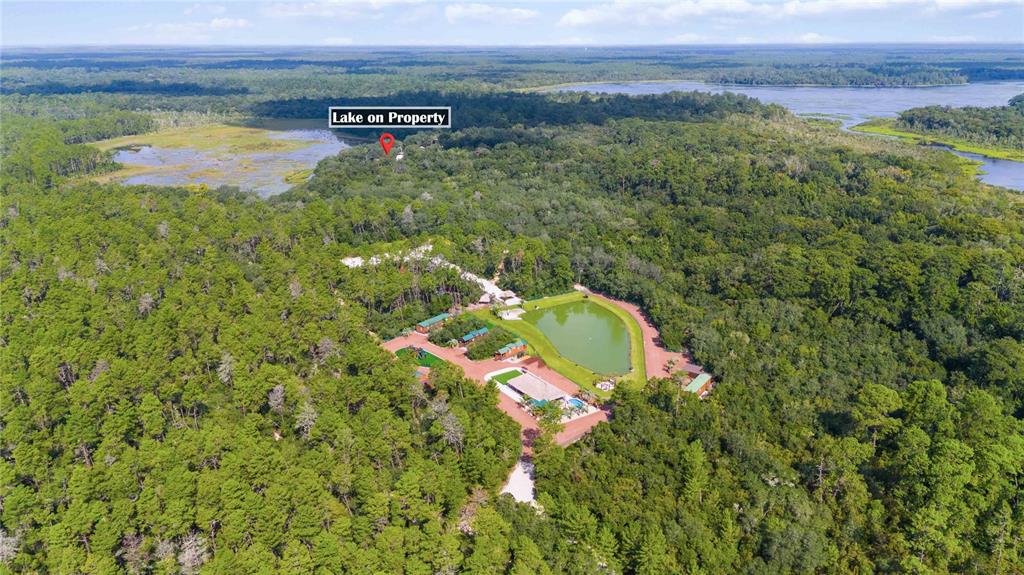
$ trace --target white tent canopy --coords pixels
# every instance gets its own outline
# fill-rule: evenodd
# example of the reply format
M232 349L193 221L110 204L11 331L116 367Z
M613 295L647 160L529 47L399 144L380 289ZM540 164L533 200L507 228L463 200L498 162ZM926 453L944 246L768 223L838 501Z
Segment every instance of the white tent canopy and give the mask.
M508 381L508 385L513 388L535 400L544 400L551 401L559 399L567 395L565 392L553 385L529 373L525 373Z

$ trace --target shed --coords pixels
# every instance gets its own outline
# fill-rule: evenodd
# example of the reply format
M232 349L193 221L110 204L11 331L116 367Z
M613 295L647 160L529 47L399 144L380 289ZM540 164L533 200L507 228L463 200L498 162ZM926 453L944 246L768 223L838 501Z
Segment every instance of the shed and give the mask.
M445 312L422 321L417 324L416 330L422 333L424 333L441 325L451 317L450 313Z
M483 327L476 330L470 332L466 334L460 338L460 342L464 344L472 341L484 335L489 331L487 327Z
M710 375L705 373L701 373L686 385L685 391L699 395L703 395L707 391L710 386L712 379Z
M504 359L521 354L526 351L526 342L521 339L518 339L500 348L495 352L495 356L500 359Z

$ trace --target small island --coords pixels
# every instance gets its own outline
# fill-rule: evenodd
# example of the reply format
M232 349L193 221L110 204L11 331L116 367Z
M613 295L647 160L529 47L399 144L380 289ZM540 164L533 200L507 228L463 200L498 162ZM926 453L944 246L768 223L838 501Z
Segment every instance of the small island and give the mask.
M904 111L896 118L880 118L852 127L856 131L891 136L918 143L944 145L962 152L973 153L995 158L1024 162L1024 93L1011 98L1007 106L957 108L945 106L931 106L915 108Z

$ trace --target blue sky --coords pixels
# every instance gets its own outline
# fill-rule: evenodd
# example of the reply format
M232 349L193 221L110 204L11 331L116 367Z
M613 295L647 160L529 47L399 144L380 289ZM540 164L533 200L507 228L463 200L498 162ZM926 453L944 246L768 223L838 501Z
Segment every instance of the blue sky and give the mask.
M625 0L560 2L522 1L351 0L242 2L216 1L25 2L2 0L0 7L3 46L151 44L194 45L581 45L901 42L1024 43L1024 0Z

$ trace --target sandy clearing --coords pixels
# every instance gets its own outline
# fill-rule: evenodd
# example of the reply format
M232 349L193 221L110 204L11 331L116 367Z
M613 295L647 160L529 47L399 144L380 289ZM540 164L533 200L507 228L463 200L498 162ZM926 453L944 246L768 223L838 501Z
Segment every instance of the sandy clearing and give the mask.
M533 465L524 457L519 460L513 469L506 483L500 493L509 494L518 502L533 504L535 502L534 495L534 479L532 473Z

